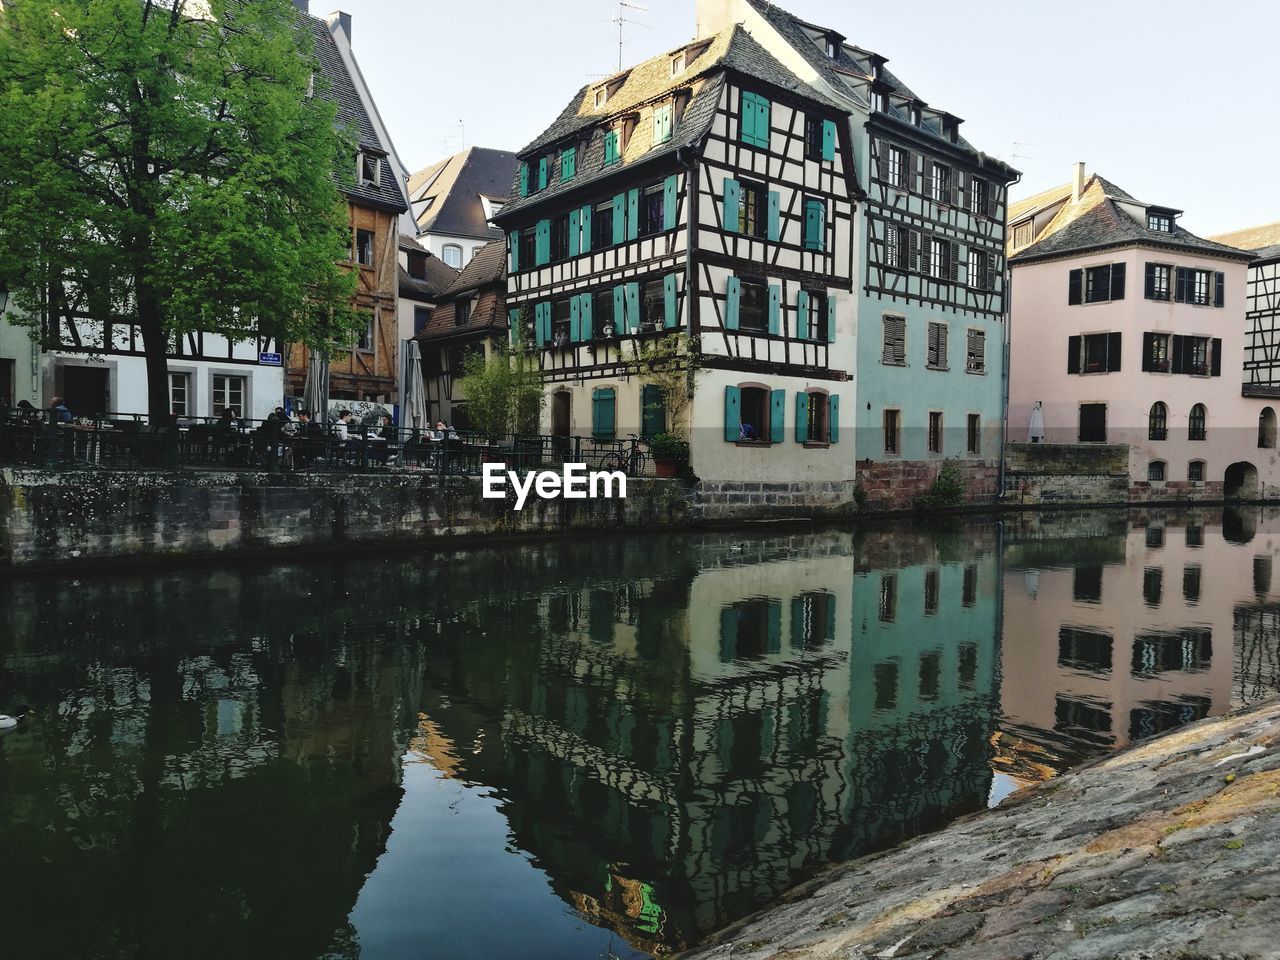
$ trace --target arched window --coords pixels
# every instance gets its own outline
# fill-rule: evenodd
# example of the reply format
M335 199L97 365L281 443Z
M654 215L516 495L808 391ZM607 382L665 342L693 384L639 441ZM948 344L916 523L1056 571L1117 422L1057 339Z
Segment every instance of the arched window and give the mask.
M1188 481L1196 483L1200 483L1204 481L1204 473L1205 463L1201 460L1194 460L1189 462L1188 467Z
M1166 464L1162 461L1150 461L1148 467L1148 481L1164 481L1166 478Z
M1207 411L1204 405L1197 403L1191 409L1188 421L1188 440L1204 440L1206 436Z
M1276 448L1276 442L1277 424L1275 411L1269 406L1263 409L1259 415L1258 434L1258 448Z
M446 265L456 269L460 269L462 265L462 246L454 244L447 244L443 247L442 254L442 258Z
M1149 439L1159 441L1167 440L1168 407L1162 402L1158 401L1150 408L1149 419Z

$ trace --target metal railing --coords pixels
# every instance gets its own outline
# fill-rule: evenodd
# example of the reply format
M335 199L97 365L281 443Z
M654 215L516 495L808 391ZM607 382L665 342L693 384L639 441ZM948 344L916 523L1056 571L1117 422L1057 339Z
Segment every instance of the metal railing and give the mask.
M266 470L272 472L309 471L424 471L443 476L478 476L486 463L497 463L509 470L557 469L567 463L582 463L592 470L619 470L630 476L653 476L653 464L645 440L568 436L491 436L461 430L412 429L364 424L325 424L237 418L174 417L171 423L156 425L137 414L100 414L63 420L50 411L0 409L0 465L53 468Z

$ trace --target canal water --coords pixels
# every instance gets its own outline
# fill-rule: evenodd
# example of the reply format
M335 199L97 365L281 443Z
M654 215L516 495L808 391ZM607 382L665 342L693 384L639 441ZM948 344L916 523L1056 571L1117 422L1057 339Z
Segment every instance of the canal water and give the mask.
M27 702L39 714L0 740L0 942L13 957L76 958L627 958L667 954L760 907L824 866L932 830L1093 755L1272 693L1280 676L1279 516L1252 511L1070 513L920 525L634 537L417 555L8 581L0 593L0 713Z

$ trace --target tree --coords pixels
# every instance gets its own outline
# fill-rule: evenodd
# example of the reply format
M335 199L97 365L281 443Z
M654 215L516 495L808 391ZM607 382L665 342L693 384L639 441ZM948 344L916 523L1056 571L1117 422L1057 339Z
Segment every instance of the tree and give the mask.
M0 6L0 273L22 310L51 346L62 324L86 320L95 331L122 324L136 326L145 349L149 411L154 422L168 413L167 355L173 338L193 330L214 331L240 341L262 335L315 345L346 335L358 322L350 301L356 278L340 264L350 260L350 220L334 174L354 167L354 145L334 128L335 105L312 94L314 35L288 0L20 0Z
M545 399L541 374L534 356L521 341L509 349L504 345L496 346L487 359L483 352L473 353L464 360L461 388L467 402L468 415L479 431L492 437L537 434Z
M670 333L653 339L633 341L630 355L621 361L627 375L637 377L657 386L662 396L667 416L667 431L673 436L687 440L689 426L687 412L692 403L699 365L699 353L688 334Z

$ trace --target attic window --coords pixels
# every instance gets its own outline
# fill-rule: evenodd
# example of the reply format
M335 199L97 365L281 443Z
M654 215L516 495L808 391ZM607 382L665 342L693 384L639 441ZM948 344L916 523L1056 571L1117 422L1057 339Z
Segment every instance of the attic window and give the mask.
M1173 219L1171 215L1164 213L1148 212L1147 221L1148 229L1154 231L1168 233L1172 233Z
M598 109L604 106L607 100L608 92L606 87L600 87L595 91L594 100L594 106Z
M670 72L672 77L676 76L686 68L686 55L683 50L671 57Z
M827 38L825 42L826 53L829 59L837 59L839 51L839 45L833 38Z
M380 182L380 158L361 153L359 159L359 182L361 186L370 186L377 187Z
M425 252L410 251L408 254L408 267L407 271L410 276L417 279L426 279L427 257Z

